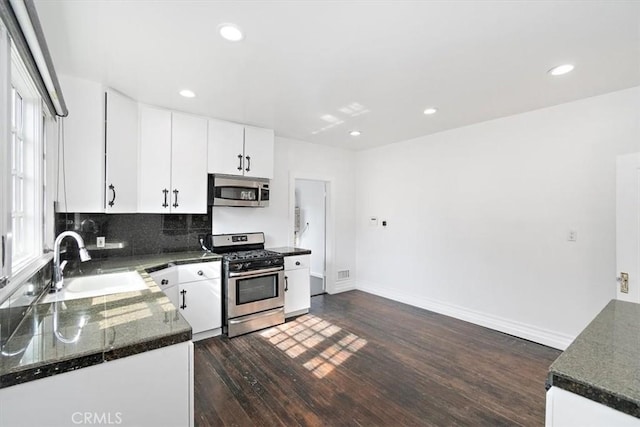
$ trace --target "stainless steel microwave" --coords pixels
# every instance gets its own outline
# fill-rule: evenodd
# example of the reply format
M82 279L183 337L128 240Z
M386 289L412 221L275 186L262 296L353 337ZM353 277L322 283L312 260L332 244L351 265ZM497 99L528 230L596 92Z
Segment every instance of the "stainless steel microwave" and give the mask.
M248 178L225 175L209 175L208 182L208 204L214 206L254 207L267 207L269 204L269 180L260 178Z

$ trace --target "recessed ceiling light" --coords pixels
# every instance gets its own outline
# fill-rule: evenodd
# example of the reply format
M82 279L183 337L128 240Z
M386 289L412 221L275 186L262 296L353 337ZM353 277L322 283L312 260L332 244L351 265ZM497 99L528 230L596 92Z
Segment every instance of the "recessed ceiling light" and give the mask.
M218 27L220 35L225 39L229 41L240 41L245 37L239 27L234 24L228 23L224 23L226 24L222 24Z
M548 73L553 76L558 76L566 74L570 72L574 69L574 65L570 64L564 64L555 67L549 70Z
M193 91L186 89L179 91L179 93L180 95L187 98L193 98L195 97L195 93Z
M354 130L349 133L350 135L355 137L356 136L360 136L361 134L361 132L357 130Z
M426 109L425 109L423 113L426 115L431 115L436 113L438 109L431 107Z

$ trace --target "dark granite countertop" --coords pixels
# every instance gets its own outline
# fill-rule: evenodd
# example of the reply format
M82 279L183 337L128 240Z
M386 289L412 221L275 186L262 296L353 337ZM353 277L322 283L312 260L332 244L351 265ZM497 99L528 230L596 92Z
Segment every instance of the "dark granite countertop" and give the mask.
M612 300L562 354L556 360L550 367L547 382L547 387L554 386L564 389L633 416L640 418L640 334L640 304L616 300Z
M266 248L269 250L283 254L285 256L290 256L301 255L312 254L311 250L301 248L293 247L278 247L276 248Z
M85 274L107 273L120 270L138 270L149 288L137 291L63 301L56 301L34 304L11 337L5 342L0 352L0 388L6 387L62 373L190 340L192 335L191 327L147 273L175 264L182 264L220 260L221 256L199 252L184 252L127 258L117 258L98 262L86 269ZM0 309L1 318L4 310Z

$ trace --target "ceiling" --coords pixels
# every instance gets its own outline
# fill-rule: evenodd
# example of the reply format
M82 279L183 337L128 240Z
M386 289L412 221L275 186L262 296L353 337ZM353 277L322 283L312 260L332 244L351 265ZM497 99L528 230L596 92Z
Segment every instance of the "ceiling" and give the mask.
M640 85L640 2L634 1L270 1L35 0L37 9L57 72L102 82L140 101L182 111L275 129L277 136L357 150L369 148L591 96ZM242 42L228 42L218 35L218 25L227 22L235 23L246 33ZM563 63L575 64L574 72L556 78L546 74L550 68ZM192 100L181 97L177 92L188 87L197 94ZM435 105L439 111L427 117L422 110ZM363 132L358 138L348 135L354 128Z

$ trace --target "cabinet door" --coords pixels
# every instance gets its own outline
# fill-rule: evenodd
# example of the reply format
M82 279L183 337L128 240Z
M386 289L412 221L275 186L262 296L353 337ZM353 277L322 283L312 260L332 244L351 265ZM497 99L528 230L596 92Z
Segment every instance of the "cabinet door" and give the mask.
M138 150L138 107L137 102L112 90L107 90L106 95L106 168L105 209L107 213L135 213L137 209L137 172Z
M272 179L274 172L274 131L270 129L257 128L253 127L245 126L244 133L244 153L245 157L244 172L244 176L258 177Z
M120 358L80 369L0 389L0 426L71 426L78 425L165 426L193 426L193 342L183 342L177 344ZM26 410L28 399L38 401L39 410ZM83 422L84 414L92 414L87 422ZM60 390L64 390L64 397L60 396ZM94 383L97 387L87 387Z
M221 327L221 299L220 292L221 288L219 279L187 283L179 285L179 297L178 304L181 313L187 322L191 325L193 334Z
M243 148L244 126L234 123L215 120L209 120L208 151L208 172L211 173L233 175L243 175L244 167L243 169L244 155Z
M294 270L285 270L285 315L295 315L307 312L310 307L310 283L309 268L302 268Z
M104 211L104 91L100 84L81 79L64 76L59 77L69 111L69 116L62 119L62 124L64 132L64 162L60 158L59 178L61 187L58 196L58 212L82 212L91 213Z
M171 213L207 213L207 119L178 113L172 113L172 131L171 154L172 159L171 174Z
M171 112L143 105L139 109L140 129L138 166L138 212L145 213L169 213L171 200Z

